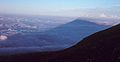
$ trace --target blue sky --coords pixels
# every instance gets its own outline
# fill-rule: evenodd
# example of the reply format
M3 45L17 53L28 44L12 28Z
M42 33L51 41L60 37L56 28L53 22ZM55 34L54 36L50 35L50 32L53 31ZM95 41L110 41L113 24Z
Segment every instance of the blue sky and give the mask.
M86 9L86 10L98 8L112 8L113 10L113 7L120 6L120 0L0 0L0 9L1 7L0 13L14 13L18 14L16 13L21 14L31 14L42 15L46 14L45 15L49 14L47 15L57 15L57 12L55 11L60 11L58 12L62 11L60 12L67 10L71 11L71 10Z

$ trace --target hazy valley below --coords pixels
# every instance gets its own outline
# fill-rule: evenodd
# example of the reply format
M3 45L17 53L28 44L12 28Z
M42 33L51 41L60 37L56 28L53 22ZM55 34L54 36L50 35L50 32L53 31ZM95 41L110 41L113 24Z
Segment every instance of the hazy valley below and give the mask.
M68 17L50 16L19 16L1 15L0 18L0 36L0 55L3 54L14 54L18 53L35 52L52 51L62 50L63 49L68 48L76 44L81 40L86 37L94 33L108 28L112 26L108 23L106 24L101 22L100 24L101 19L95 19L96 20L89 18L74 18ZM105 19L107 21L109 21L109 19ZM104 18L102 19L103 21L104 19Z

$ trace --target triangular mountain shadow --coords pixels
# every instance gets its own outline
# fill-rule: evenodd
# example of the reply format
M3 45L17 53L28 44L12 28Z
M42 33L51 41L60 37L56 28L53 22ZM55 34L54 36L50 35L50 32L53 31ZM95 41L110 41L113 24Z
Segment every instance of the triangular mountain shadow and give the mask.
M81 40L86 37L92 34L101 30L103 30L109 27L110 26L101 25L91 22L84 20L77 19L73 21L66 24L60 26L56 28L50 30L43 33L42 33L45 38L49 38L51 39L47 41L53 43L52 45L57 47L58 45L58 47L62 45L63 48L72 46L79 42L79 40Z

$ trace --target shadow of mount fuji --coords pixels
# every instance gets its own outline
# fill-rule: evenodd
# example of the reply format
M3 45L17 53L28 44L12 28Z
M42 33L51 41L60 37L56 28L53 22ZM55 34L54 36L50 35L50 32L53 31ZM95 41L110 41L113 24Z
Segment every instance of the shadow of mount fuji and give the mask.
M101 30L103 30L111 26L100 25L92 22L91 22L84 20L77 19L73 21L58 27L50 30L43 33L44 36L48 36L49 37L46 37L51 39L47 41L54 43L53 44L53 45L58 46L58 47L62 45L62 47L67 48L74 45L84 38L92 34Z

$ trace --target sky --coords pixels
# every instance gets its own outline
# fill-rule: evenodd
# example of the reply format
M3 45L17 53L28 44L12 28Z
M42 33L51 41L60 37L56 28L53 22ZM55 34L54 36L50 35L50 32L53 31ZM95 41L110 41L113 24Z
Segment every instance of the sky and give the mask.
M100 14L104 15L102 14L107 15L105 14L110 15L114 15L119 16L120 8L119 10L120 6L120 0L0 0L0 13L21 14L26 14L41 15L49 15L64 16L88 16L90 15L95 16L99 14L97 13L102 13Z

